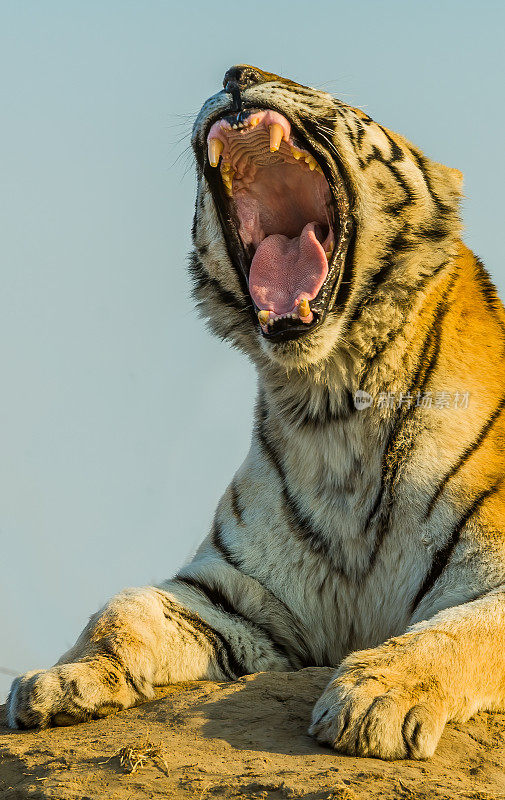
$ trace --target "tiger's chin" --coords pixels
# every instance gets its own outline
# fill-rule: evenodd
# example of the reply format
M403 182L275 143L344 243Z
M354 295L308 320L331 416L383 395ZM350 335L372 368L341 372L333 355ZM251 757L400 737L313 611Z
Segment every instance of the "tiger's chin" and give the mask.
M208 120L206 137L207 151L204 171L227 246L230 259L244 290L249 296L263 352L274 360L291 367L320 361L331 351L334 325L328 325L328 316L334 307L341 286L352 229L348 195L343 181L334 164L327 163L285 116L269 108L254 107Z
M303 372L309 367L321 367L329 361L343 343L341 335L342 323L341 315L329 314L322 325L298 338L284 341L271 341L266 337L262 337L260 343L262 353L273 363L289 371L296 371Z

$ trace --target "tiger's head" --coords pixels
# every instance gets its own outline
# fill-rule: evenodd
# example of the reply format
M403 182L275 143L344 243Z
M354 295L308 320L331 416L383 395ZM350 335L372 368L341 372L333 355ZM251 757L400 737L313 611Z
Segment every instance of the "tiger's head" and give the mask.
M227 70L221 90L205 102L194 124L192 142L197 164L198 183L191 262L195 298L215 333L247 352L257 363L274 361L286 367L305 369L326 359L345 342L351 325L359 321L362 311L385 293L392 293L391 315L396 297L406 298L453 257L460 230L459 209L461 173L430 160L404 139L373 121L366 113L349 106L330 95L244 64Z

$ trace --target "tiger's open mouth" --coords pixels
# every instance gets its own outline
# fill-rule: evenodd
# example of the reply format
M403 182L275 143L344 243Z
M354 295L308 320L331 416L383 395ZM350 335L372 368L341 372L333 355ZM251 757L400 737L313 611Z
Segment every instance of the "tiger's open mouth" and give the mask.
M282 114L269 109L247 109L219 119L213 123L207 135L208 177L229 246L245 277L263 335L269 339L282 340L296 338L321 324L329 308L333 305L340 282L351 226L348 198L342 181L310 152L302 137ZM331 187L325 173L331 178Z

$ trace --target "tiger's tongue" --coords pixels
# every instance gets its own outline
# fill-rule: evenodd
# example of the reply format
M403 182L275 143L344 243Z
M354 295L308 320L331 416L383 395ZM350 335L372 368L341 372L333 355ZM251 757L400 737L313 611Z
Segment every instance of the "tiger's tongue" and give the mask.
M310 300L317 295L328 273L328 265L324 249L316 237L315 230L316 223L312 222L305 225L299 237L290 239L282 234L271 234L261 241L252 260L249 278L249 288L251 296L258 309L273 311L277 316L292 312L303 298Z

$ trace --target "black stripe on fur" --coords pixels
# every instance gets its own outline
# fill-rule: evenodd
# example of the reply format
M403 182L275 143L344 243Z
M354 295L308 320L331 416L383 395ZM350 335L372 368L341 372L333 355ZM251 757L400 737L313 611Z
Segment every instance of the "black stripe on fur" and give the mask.
M423 156L411 148L410 151L416 163L422 174L430 196L437 209L444 214L453 214L454 210L442 201L435 192L431 183L431 180L428 174L428 167L429 161Z
M437 501L446 487L447 483L451 480L486 439L494 424L501 414L505 406L505 394L495 409L489 417L477 436L463 452L455 463L442 479L430 500L425 515L425 520L430 516Z
M225 288L215 279L209 276L198 256L197 252L192 252L189 257L189 270L194 282L194 293L205 288L211 289L217 296L221 302L237 311L242 312L248 309L252 308L251 304L242 302L237 296ZM197 301L200 298L196 297Z
M415 432L412 428L413 419L416 412L416 407L413 403L410 407L401 408L393 425L384 452L381 468L381 485L368 518L365 531L379 512L379 517L374 547L369 560L368 571L370 571L375 563L383 541L388 531L393 502L392 492L394 484L398 482L402 466L412 449ZM451 278L443 294L436 307L431 327L424 341L408 390L412 398L417 392L424 393L437 366L442 336L443 322L449 308L449 298L458 274L456 271ZM388 497L386 507L381 509L384 496Z
M486 268L480 259L476 256L475 261L476 266L475 275L476 279L487 306L500 327L503 341L505 348L505 318L503 305L495 287Z
M230 489L231 497L231 506L233 514L236 520L238 525L242 526L244 525L243 516L243 511L240 505L239 495L238 490L235 479L231 483Z
M219 523L215 519L212 531L211 540L214 547L219 554L223 561L249 579L257 583L261 590L266 592L272 597L274 601L280 605L292 621L292 633L297 642L300 661L302 666L310 666L315 664L308 653L306 642L300 631L303 625L294 615L290 608L269 588L262 583L253 575L246 572L239 560L234 557L224 541L222 529Z
M211 540L213 545L223 560L238 571L241 571L241 566L239 561L234 557L224 541L221 525L220 525L215 518L213 525L211 536Z
M231 645L224 636L209 625L198 615L181 606L170 601L163 592L158 591L165 610L165 616L179 623L183 620L187 625L186 630L194 635L198 634L204 637L211 646L215 655L219 667L228 680L234 680L248 673L242 662L236 655Z
M312 552L332 562L332 557L329 544L313 526L312 521L300 510L296 501L290 493L285 472L279 457L272 443L267 436L265 429L266 411L264 398L260 395L258 420L256 430L259 441L264 451L277 472L281 481L283 504L285 512L291 524L291 531L296 534L298 539L307 544Z
M461 534L465 526L471 517L476 514L488 497L495 493L503 481L502 475L493 485L479 494L473 501L455 525L451 534L444 547L437 551L433 557L432 564L412 604L412 614L424 598L432 589L448 565L452 555L460 540Z
M174 581L188 586L207 599L209 603L222 612L237 619L248 628L259 631L269 642L273 650L280 656L286 659L292 668L296 668L291 656L287 649L274 638L269 630L235 607L228 596L223 591L217 584L210 585L202 580L187 576L177 576Z

